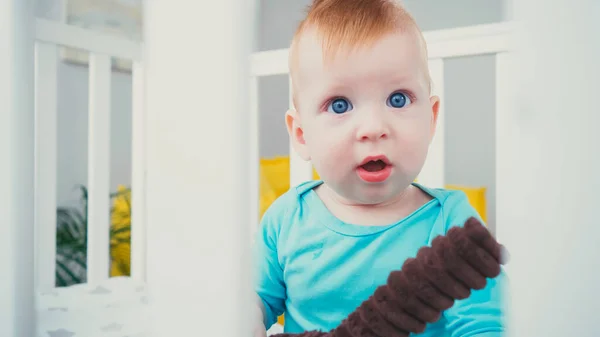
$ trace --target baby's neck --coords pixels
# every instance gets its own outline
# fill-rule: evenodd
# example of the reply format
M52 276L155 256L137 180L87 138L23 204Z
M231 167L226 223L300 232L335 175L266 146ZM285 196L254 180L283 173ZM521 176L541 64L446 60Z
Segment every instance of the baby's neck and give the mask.
M327 186L321 185L316 190L317 194L332 214L342 221L350 224L370 226L386 226L397 222L408 216L430 200L430 196L415 186L411 185L401 194L395 198L384 203L373 205L364 205L342 201L338 195Z

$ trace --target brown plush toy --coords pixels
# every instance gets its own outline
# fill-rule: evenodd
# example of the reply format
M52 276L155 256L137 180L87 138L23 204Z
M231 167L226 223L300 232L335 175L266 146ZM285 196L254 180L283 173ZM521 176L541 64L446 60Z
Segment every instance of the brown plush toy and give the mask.
M454 301L467 298L472 290L478 290L485 287L487 278L494 278L498 276L504 263L503 248L480 222L474 218L469 218L463 227L452 227L445 236L439 236L433 240L431 247L422 247L414 258L406 260L401 269L390 273L386 284L378 287L372 295L334 329L330 332L312 331L294 334L287 333L272 335L276 337L406 337L411 333L420 333L424 331L426 324L436 322L440 317L442 312L453 306Z

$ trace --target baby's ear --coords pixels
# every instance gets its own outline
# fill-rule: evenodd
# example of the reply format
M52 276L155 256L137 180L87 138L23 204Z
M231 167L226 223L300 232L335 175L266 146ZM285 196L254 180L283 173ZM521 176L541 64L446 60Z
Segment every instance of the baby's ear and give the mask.
M290 139L290 141L294 149L301 158L306 161L310 160L310 156L304 137L304 133L301 124L300 115L295 109L291 109L286 112L285 116L285 120L287 129Z
M436 131L439 113L440 104L440 100L439 96L431 96L430 99L430 106L432 115L430 131L430 141L432 140L434 136Z

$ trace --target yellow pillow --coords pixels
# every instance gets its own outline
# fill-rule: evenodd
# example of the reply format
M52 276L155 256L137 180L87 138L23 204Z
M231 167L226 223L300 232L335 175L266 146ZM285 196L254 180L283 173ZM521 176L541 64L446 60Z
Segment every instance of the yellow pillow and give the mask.
M470 203L478 213L481 217L484 222L487 222L486 195L487 188L483 187L470 187L458 185L454 185L450 184L445 186L447 189L454 190L458 190L463 191L466 195Z
M261 158L260 161L259 175L260 179L259 204L260 212L260 218L272 203L277 198L289 190L290 186L290 172L289 157L285 156L278 156L280 157L268 158ZM318 181L319 177L313 168L313 179Z

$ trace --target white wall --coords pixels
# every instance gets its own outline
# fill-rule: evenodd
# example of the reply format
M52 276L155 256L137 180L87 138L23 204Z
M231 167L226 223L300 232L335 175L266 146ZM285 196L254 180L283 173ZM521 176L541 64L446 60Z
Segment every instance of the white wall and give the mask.
M60 206L73 204L78 202L79 194L77 188L79 184L87 185L87 171L88 75L88 67L66 63L59 61L58 78L58 161L57 175L58 183L57 201ZM114 191L119 184L130 185L131 179L131 75L124 73L114 72L112 76L111 107L111 157L110 190ZM62 20L62 0L37 0L36 13L38 17L54 20Z
M444 103L446 104L446 182L453 184L460 184L472 186L486 186L488 190L488 210L489 226L495 228L495 161L494 142L495 90L494 59L491 55L482 57L457 58L449 60L445 63L446 90ZM497 22L504 20L508 11L504 0L406 0L402 1L424 31ZM289 142L283 121L283 117L288 105L288 84L287 76L262 77L259 82L259 109L261 114L260 125L260 153L262 157L268 157L288 154ZM288 47L296 26L311 0L261 0L259 32L257 50L262 51Z

